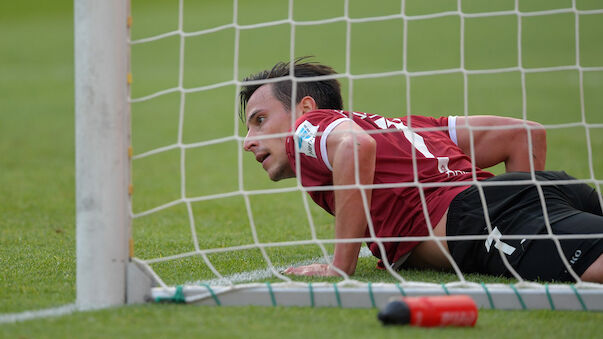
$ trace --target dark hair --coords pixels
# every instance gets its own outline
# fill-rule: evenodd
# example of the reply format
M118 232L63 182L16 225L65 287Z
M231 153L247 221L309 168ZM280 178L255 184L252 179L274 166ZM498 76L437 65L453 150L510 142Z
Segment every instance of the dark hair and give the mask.
M299 103L303 97L308 96L312 97L316 102L318 109L343 109L340 86L336 79L326 79L328 80L306 81L298 81L296 92L296 103ZM336 74L336 71L331 67L315 62L310 62L306 60L310 57L302 57L294 60L294 71L295 77L312 77ZM264 80L289 76L290 72L290 62L279 62L270 70L266 70L247 76L243 81L251 81ZM291 110L292 80L284 80L272 83L272 90L273 94L284 106L287 110ZM246 106L250 98L256 90L266 83L258 83L260 84L242 85L240 92L240 109L239 114L242 120L245 121L245 112Z

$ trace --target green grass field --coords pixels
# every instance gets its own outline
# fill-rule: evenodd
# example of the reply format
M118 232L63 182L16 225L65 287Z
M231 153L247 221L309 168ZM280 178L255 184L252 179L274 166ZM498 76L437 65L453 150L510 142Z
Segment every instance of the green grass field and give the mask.
M75 206L74 195L73 2L29 0L0 3L0 158L0 314L55 307L75 301ZM602 313L535 311L481 311L476 329L445 329L383 328L376 320L376 310L249 307L218 308L176 305L140 305L0 325L0 337L203 337L390 337L394 336L499 337L529 336L544 337L596 337L603 329ZM572 13L522 18L521 60L525 69L577 64L586 67L603 67L603 14L580 15L578 54L575 48L575 18ZM579 73L573 70L525 74L527 118L548 125L578 122L603 124L603 71L583 73L584 119L581 110ZM273 184L249 154L244 154L242 188L238 181L238 145L235 141L186 150L186 196L193 197L237 191L294 186L294 180ZM464 66L469 70L515 67L518 63L517 16L508 15L485 18L465 18ZM380 22L351 24L350 72L354 75L402 70L403 64L403 21L395 19ZM460 20L457 16L408 22L407 69L412 72L460 67ZM217 89L186 94L182 143L192 143L245 133L235 125L235 86L227 86ZM585 127L549 128L547 169L562 169L579 178L603 178L603 128L590 128L588 142ZM186 39L183 87L194 88L234 79L234 28ZM146 260L194 250L186 208L183 204L134 220L135 255ZM253 243L243 197L193 203L197 236L202 249ZM136 214L180 198L180 151L171 151L133 161L134 186L133 209ZM251 205L259 240L265 242L309 239L310 233L300 193L251 196ZM178 36L132 47L133 98L178 86ZM132 141L135 154L178 142L179 94L170 94L132 105ZM467 113L522 117L521 73L517 72L468 75ZM385 78L342 81L347 109L395 116L407 113L406 78L398 75ZM463 78L461 73L410 78L410 112L435 116L464 113ZM238 79L290 57L290 24L240 31ZM346 69L346 22L297 27L295 31L295 55L311 55L345 73ZM177 2L132 0L133 40L177 29ZM190 32L232 23L232 1L199 1L185 1L184 30ZM152 265L167 283L174 284L214 278L200 257ZM239 1L238 13L241 26L286 18L288 1ZM212 262L223 275L267 267L257 249L210 256ZM343 1L297 1L294 8L294 20L316 20L343 15ZM275 265L285 265L320 256L317 246L273 248L267 251ZM369 4L356 0L350 2L349 14L354 18L388 15L399 12L399 0ZM407 1L406 14L417 15L456 9L456 1ZM386 272L375 270L375 258L361 258L355 278L362 281L394 281ZM513 9L513 0L485 2L463 1L464 13ZM319 238L333 238L332 218L313 205L311 211ZM528 11L570 7L570 1L521 1L520 10ZM409 280L454 281L456 276L432 272L411 271L402 273ZM576 1L579 9L603 8L597 0ZM471 276L472 281L509 282L492 277ZM593 162L589 162L587 142L591 145Z

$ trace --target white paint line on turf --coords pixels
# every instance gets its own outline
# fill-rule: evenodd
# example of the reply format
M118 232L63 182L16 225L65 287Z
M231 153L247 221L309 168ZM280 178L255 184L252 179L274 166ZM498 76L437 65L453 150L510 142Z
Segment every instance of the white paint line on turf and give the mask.
M217 278L215 279L194 282L188 284L195 284L204 283L210 285L219 285L228 284L229 282L238 283L254 281L268 278L273 276L273 272L268 268L264 269L245 272L237 273L227 276L222 279ZM275 271L281 272L291 266L299 266L308 265L314 263L325 263L324 257L319 257L281 267L275 267ZM362 247L359 254L359 257L368 257L373 255L367 247Z
M68 304L59 307L46 309L27 311L22 312L18 313L0 314L0 323L12 323L40 318L54 317L58 316L67 315L72 313L78 310L75 304Z

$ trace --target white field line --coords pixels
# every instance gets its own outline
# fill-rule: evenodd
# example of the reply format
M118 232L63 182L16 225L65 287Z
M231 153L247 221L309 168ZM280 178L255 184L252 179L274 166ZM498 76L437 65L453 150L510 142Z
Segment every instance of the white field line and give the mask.
M185 283L185 285L197 285L201 283L212 285L222 285L232 283L240 283L260 280L272 277L274 275L271 269L268 268L246 272L237 273L224 277L223 279L217 278L209 280ZM285 266L275 267L278 272L282 272L287 268L291 266L301 266L316 263L325 263L325 258L321 256L321 257L314 258L296 263ZM368 248L363 246L360 251L359 257L368 257L373 255Z
M5 323L12 323L24 321L41 318L54 317L71 314L79 310L75 304L69 304L58 307L38 310L26 311L18 313L0 314L0 324Z

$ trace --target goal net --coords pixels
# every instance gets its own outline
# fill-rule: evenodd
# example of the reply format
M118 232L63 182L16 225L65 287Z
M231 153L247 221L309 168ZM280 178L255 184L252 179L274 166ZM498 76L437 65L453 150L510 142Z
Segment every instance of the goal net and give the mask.
M399 118L408 114L435 116L491 114L541 122L546 129L549 148L547 169L564 170L600 191L603 180L603 52L603 6L595 1L436 1L380 1L377 7L358 0L325 1L203 1L152 2L132 0L131 55L132 182L133 192L130 207L132 222L132 285L128 291L134 301L146 300L188 302L216 305L245 304L357 307L377 307L396 295L469 294L483 308L603 309L603 286L582 282L563 259L577 281L568 285L527 281L505 261L514 278L462 273L453 260L454 273L414 270L375 269L377 261L366 248L361 251L355 275L332 278L308 278L282 274L287 267L315 263L330 263L335 242L333 218L314 204L298 179L270 182L261 167L242 147L247 128L238 118L238 92L246 76L270 67L278 61L291 61L305 54L336 69L343 91L345 109ZM392 239L398 241L435 240L433 233L426 237ZM499 166L489 170L499 175L505 170ZM379 242L375 237L354 240ZM422 190L425 186L417 182L409 183ZM546 234L558 244L560 237ZM486 235L466 238L485 240Z

